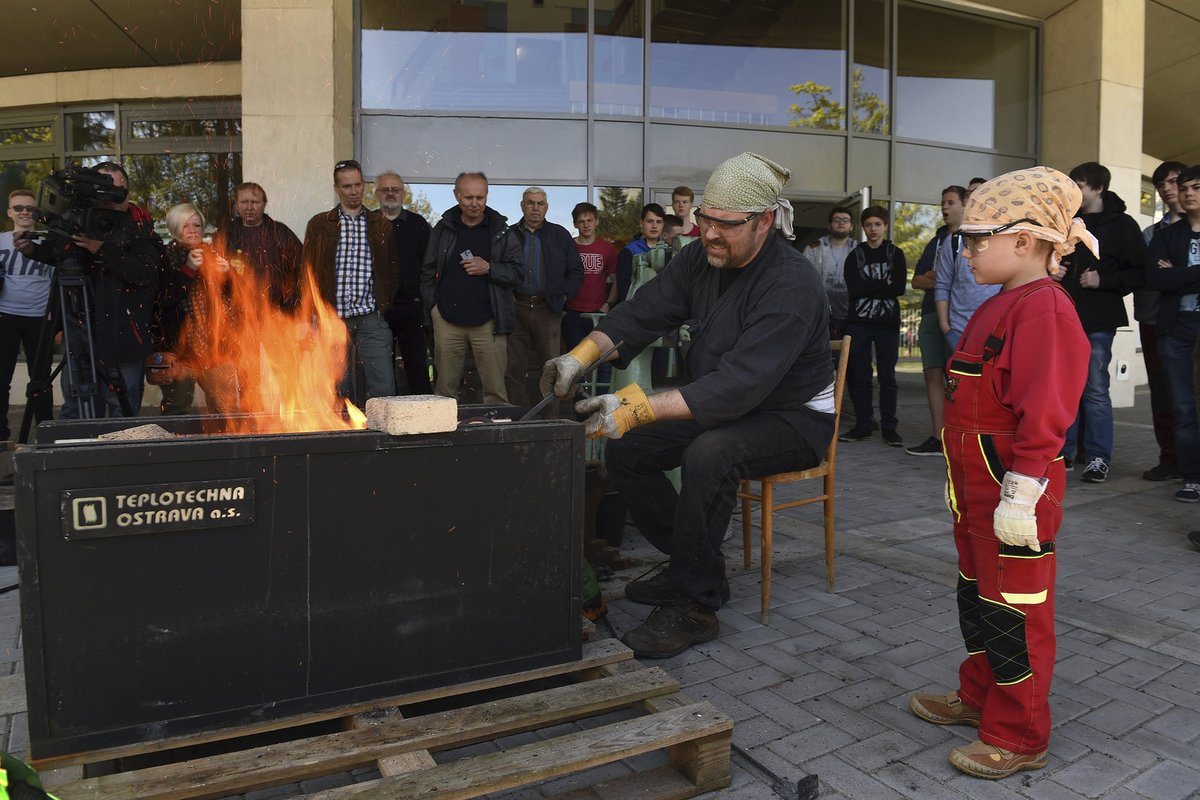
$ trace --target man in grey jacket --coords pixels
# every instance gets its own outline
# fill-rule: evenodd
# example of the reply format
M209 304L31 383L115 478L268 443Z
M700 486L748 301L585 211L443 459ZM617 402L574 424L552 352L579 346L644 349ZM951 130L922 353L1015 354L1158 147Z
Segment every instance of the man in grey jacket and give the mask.
M482 385L485 404L506 404L508 400L504 381L507 362L507 336L514 327L514 289L522 282L524 273L518 240L508 227L506 217L487 206L488 183L482 172L465 172L456 177L454 193L458 204L445 212L432 231L422 270L421 293L423 304L432 321L434 333L435 394L457 398L467 351L470 347Z
M829 215L828 234L819 238L808 247L805 254L817 270L823 281L830 306L830 339L842 339L848 309L848 297L844 274L844 261L857 244L852 237L854 226L851 210L840 206L832 209Z

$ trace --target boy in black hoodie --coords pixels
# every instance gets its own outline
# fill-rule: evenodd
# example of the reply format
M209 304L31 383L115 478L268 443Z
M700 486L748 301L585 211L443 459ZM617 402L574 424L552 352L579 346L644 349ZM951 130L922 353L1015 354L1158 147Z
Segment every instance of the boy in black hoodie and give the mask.
M1084 198L1078 214L1099 244L1099 259L1081 243L1072 255L1064 258L1057 276L1074 301L1084 330L1091 344L1088 376L1076 422L1067 432L1065 450L1068 459L1073 457L1079 444L1079 461L1087 460L1081 479L1087 482L1102 483L1107 479L1113 448L1113 418L1109 386L1109 365L1116 328L1129 324L1123 297L1144 283L1145 242L1137 222L1125 212L1126 206L1122 199L1108 189L1112 173L1097 162L1086 162L1072 169L1068 175L1079 187Z
M874 349L879 386L880 423L884 442L891 446L903 446L897 430L897 387L895 372L899 348L900 314L899 300L906 288L907 269L904 253L885 238L889 221L888 212L880 206L871 206L862 212L860 219L867 241L861 243L846 257L843 268L849 303L845 331L852 339L847 371L847 380L856 420L854 428L839 436L839 441L861 441L871 436L873 424L872 381L872 345Z

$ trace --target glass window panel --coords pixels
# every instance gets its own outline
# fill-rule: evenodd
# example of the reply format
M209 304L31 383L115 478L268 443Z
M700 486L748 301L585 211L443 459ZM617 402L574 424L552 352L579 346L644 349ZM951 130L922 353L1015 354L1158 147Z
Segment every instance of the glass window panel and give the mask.
M845 53L842 3L825 0L789 0L750 8L736 0L714 0L686 5L657 3L651 26L652 40L650 61L651 117L805 128L843 129L845 124Z
M643 3L626 0L595 0L594 75L594 113L602 115L641 116L643 111L643 40L644 34Z
M33 192L36 196L42 179L51 173L54 168L53 158L21 160L0 162L0 196L6 204L9 192L18 189L26 189ZM11 230L11 222L5 214L3 218L3 230Z
M598 236L622 247L639 234L641 211L644 204L643 191L640 187L597 187L596 205L599 210Z
M1032 153L1031 121L1035 112L1032 77L1036 31L1032 28L975 15L966 15L930 6L901 2L898 26L898 67L895 121L898 136L1019 153Z
M53 142L53 128L49 125L18 125L14 126L0 126L0 146L28 144L44 144Z
M203 138L240 136L240 119L182 119L160 120L137 120L131 123L131 137L137 139L148 139L164 137L187 138Z
M116 140L116 125L114 113L109 111L70 113L66 115L68 143L66 149L71 152L90 151L114 151Z
M890 79L891 69L890 50L891 4L880 0L855 0L854 61L852 77L853 131L885 135L890 132Z
M130 177L130 199L149 210L156 223L161 227L167 210L179 203L190 202L201 210L211 229L232 216L230 201L234 186L242 181L242 157L240 153L189 153L185 154L158 154L136 155L125 158L122 162Z
M457 205L453 192L453 184L412 184L408 187L415 199L408 207L422 214L434 225L444 213ZM571 211L576 204L587 199L586 187L558 186L544 186L549 206L546 219L563 226L569 231L574 232ZM522 217L520 204L523 193L529 185L489 183L487 205L507 217L509 224L517 223Z
M363 0L361 46L361 104L368 109L586 113L587 49L586 0L564 0L552 3L510 3L486 0Z

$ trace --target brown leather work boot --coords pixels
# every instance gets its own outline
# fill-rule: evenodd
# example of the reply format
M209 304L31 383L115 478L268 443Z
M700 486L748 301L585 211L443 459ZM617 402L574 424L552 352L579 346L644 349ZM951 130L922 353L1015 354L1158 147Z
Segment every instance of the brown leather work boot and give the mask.
M961 771L972 776L988 779L1001 779L1022 770L1034 770L1044 768L1048 762L1047 751L1034 754L1026 754L1014 753L977 740L969 744L954 748L949 755L950 762Z
M979 727L982 712L965 704L959 697L956 690L944 696L927 693L915 693L910 700L910 710L919 717L934 724L949 725L967 725Z

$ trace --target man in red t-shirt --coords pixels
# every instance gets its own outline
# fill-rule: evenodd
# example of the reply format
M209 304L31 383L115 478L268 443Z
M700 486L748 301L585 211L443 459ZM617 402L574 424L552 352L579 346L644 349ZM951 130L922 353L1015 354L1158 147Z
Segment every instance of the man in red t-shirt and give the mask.
M583 262L584 275L582 284L573 297L569 298L565 305L562 327L565 349L569 350L576 346L593 328L592 320L582 314L601 312L606 314L616 298L616 289L617 250L611 243L597 238L598 210L595 205L585 202L576 205L573 210L573 221L580 235L574 239Z
M692 210L695 196L693 191L690 187L682 185L673 189L671 202L673 213L682 219L683 229L679 232L681 236L697 238L701 235L698 226L692 217Z

